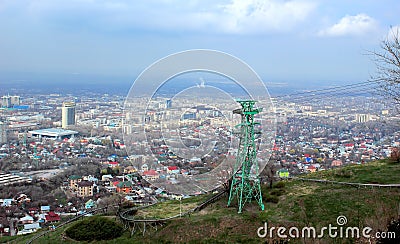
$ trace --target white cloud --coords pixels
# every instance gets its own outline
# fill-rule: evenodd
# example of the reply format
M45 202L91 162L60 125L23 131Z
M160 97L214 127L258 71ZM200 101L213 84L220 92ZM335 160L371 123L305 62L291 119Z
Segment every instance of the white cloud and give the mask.
M279 31L288 30L292 28L297 24L306 19L309 15L317 6L315 0L230 0L223 3L215 4L215 1L191 1L169 0L160 2L148 1L140 7L145 11L140 12L134 10L133 6L127 7L137 14L135 15L125 15L124 20L133 24L140 23L156 30L189 30L210 32L235 33L245 34L252 33L260 34L270 31Z
M255 33L273 30L281 31L290 29L300 22L306 19L309 15L316 7L316 3L311 1L299 0L282 1L278 0L232 0L232 2L222 6L224 17L222 24L225 29L230 32L241 33Z
M328 28L317 33L321 36L350 36L348 35L358 36L366 34L375 31L377 28L377 21L371 17L365 14L361 13L353 16L348 15L339 20L339 22Z
M117 0L111 2L98 0L73 0L69 1L53 0L44 0L40 1L26 0L23 5L18 3L21 16L33 17L46 23L65 25L69 26L79 23L100 29L113 30L127 30L141 29L159 31L194 31L248 34L253 33L257 34L272 31L285 31L290 30L307 18L317 6L317 0L226 0L217 2L210 0L191 0L187 1L175 0L153 0L139 1Z

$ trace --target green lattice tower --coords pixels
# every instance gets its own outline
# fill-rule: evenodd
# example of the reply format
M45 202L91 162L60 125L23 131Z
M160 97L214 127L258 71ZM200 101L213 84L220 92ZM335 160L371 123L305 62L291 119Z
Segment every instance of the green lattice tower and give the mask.
M254 200L256 200L261 209L264 210L264 206L262 199L257 158L257 149L256 140L260 132L255 131L255 125L260 124L254 121L254 116L262 111L260 109L254 108L255 101L249 100L241 100L237 102L241 104L242 108L234 110L233 113L241 115L241 123L235 126L241 130L239 134L240 138L239 147L230 187L230 192L228 202L228 206L230 206L234 199L237 198L238 208L238 213L241 213L245 204Z

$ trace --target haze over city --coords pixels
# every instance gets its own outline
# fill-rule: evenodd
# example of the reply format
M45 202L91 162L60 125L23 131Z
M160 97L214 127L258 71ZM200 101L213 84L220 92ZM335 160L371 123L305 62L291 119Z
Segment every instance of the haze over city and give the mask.
M316 0L266 1L262 0L202 1L147 1L143 2L119 1L14 1L2 0L0 4L0 30L3 34L0 43L0 82L20 81L28 83L43 82L57 84L79 83L83 81L93 83L112 82L126 84L131 84L140 72L153 62L167 55L189 49L212 49L229 53L245 61L271 86L299 83L306 85L311 83L326 86L367 80L375 70L371 57L365 54L369 51L379 49L380 41L387 37L390 27L397 28L399 24L400 3L394 0L376 1L326 1Z

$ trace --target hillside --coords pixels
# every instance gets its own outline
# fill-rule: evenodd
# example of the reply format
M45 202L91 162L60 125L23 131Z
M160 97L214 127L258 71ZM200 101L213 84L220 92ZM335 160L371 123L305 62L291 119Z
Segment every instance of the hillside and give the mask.
M121 237L111 241L98 243L174 243L178 242L207 243L259 243L268 240L257 237L257 230L267 221L268 227L275 226L296 227L301 228L307 226L311 226L319 229L330 224L337 226L337 218L342 215L348 219L346 226L357 227L370 227L374 230L385 230L389 220L398 216L400 197L400 188L358 187L334 184L328 184L309 182L298 180L289 180L284 182L276 183L273 189L263 188L265 211L261 212L255 203L246 204L245 213L237 214L237 209L233 207L226 208L227 196L203 210L184 217L168 221L165 225L157 227L157 231L152 228L147 228L144 235L138 230L131 238L128 230ZM351 182L385 184L400 183L400 164L391 164L385 161L380 161L364 165L349 166L342 168L305 175L306 178L325 179L344 182ZM39 239L38 243L61 242L60 234L65 230L60 229L49 236ZM335 241L327 236L318 242L321 243L364 243L363 239L357 240L341 239ZM179 202L167 204L163 211L167 212L168 208L179 209ZM28 238L24 237L16 239L15 243L24 243ZM288 243L302 243L303 239L293 239ZM305 239L306 243L314 243L314 239ZM152 212L146 211L144 216L151 216ZM159 210L153 215L160 215Z

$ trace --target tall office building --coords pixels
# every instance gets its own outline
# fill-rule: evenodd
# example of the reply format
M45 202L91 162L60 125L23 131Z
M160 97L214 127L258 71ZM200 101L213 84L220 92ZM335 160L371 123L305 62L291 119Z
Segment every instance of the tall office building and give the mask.
M6 124L0 121L0 144L7 143L7 137Z
M12 96L6 95L8 96L3 96L1 99L1 106L6 108L10 108L14 106L15 105L20 105L20 96Z
M62 106L62 128L65 129L72 125L75 125L75 103L73 102L64 102Z
M16 106L21 105L21 101L20 96L11 96L11 104L14 105L18 105Z
M2 107L9 108L11 107L11 97L9 96L3 96L2 99Z
M169 99L167 100L166 101L166 107L167 109L172 108L172 101L173 100Z

